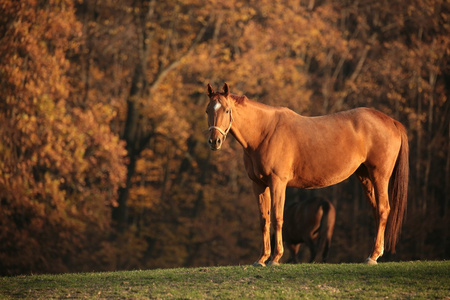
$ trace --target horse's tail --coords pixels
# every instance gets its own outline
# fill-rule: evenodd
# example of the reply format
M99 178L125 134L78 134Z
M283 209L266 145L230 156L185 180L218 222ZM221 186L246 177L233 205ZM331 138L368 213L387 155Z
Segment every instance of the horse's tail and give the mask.
M322 255L322 261L325 262L327 257L329 248L331 244L331 239L333 234L335 219L335 209L332 203L327 200L322 200L319 206L323 209L323 213L320 225L319 234L318 244L316 255Z
M389 216L386 232L386 243L387 249L394 253L398 238L401 231L403 220L406 214L409 171L409 149L407 132L403 125L396 121L396 125L401 134L401 145L390 183L390 204L391 210Z

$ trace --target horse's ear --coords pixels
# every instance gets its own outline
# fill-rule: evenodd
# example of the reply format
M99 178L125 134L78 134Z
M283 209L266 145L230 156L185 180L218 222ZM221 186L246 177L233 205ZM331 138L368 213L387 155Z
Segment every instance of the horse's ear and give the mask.
M214 91L211 85L208 83L207 88L207 92L209 97L211 97L214 93Z
M224 83L223 90L223 95L224 93L225 97L228 97L229 93L230 95L229 88L229 87L227 83Z

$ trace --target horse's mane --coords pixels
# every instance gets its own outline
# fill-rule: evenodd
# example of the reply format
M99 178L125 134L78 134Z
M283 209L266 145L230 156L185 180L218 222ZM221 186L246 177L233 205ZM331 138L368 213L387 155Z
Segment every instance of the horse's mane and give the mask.
M256 101L250 99L246 96L244 95L240 95L230 94L230 97L235 100L237 104L242 105L246 103L248 104L250 103L253 105L262 109L274 110L281 109L287 109L283 107L278 107L270 106L266 104Z
M249 99L244 95L240 95L230 94L231 98L235 100L238 104L242 104L244 101L248 101Z

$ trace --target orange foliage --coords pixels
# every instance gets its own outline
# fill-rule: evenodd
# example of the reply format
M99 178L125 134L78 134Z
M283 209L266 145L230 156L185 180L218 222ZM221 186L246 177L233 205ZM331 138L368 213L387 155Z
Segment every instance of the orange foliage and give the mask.
M81 27L74 14L74 8L71 1L56 1L44 6L35 2L17 4L13 1L2 1L2 23L7 25L1 29L5 33L0 46L0 76L5 79L1 86L0 131L0 163L1 235L1 269L8 273L15 273L24 270L36 272L45 271L61 271L78 261L76 249L86 246L89 232L94 229L103 230L109 227L110 214L108 206L115 202L117 190L125 175L124 161L125 151L123 145L109 128L109 122L115 115L107 105L86 103L86 110L72 105L70 87L66 74L70 65L66 57L67 51L76 51L78 44L75 39L81 35ZM17 252L30 254L15 259ZM57 262L52 261L54 257L58 257Z

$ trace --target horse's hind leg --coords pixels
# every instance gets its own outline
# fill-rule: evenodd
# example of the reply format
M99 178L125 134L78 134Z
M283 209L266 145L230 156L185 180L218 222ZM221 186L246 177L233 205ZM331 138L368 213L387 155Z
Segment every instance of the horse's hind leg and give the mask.
M376 228L379 228L379 220L377 210L377 206L375 196L375 190L369 175L369 173L365 165L361 165L357 170L355 173L362 185L363 191L372 209L375 221L375 224ZM366 261L366 263L369 263L376 264L376 260L374 260L369 257Z
M389 179L382 176L375 176L374 183L375 192L377 203L377 210L378 224L376 238L374 246L372 253L368 259L366 263L374 263L379 257L383 255L384 251L384 247L385 231L390 211L390 208L388 192Z
M361 165L355 173L362 185L365 194L372 208L376 225L376 234L375 243L371 255L367 258L366 263L371 264L376 264L377 259L384 253L384 237L387 220L390 211L388 193L388 187L389 179L384 180L382 176L374 175L370 176L368 169L365 165Z
M309 263L318 262L317 260L318 256L318 253L317 253L315 244L313 240L308 240L307 243L309 247L310 251L310 258Z
M379 214L377 212L377 203L375 195L375 189L371 179L370 178L367 168L362 164L355 173L362 185L363 191L368 201L371 206L373 214L375 221L375 227L377 232L378 232L380 222L379 218ZM377 241L377 238L376 238L374 247L371 254L364 263L371 264L377 264L376 259L379 257L373 257L373 255Z

